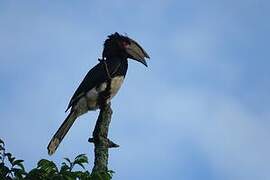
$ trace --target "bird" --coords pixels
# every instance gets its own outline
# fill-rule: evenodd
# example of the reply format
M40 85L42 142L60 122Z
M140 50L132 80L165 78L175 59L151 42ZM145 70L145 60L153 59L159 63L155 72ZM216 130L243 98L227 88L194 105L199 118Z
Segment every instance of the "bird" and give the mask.
M47 147L48 153L50 155L54 154L63 139L77 118L82 115L89 111L93 111L101 108L102 103L110 103L112 98L116 95L122 84L125 78L127 72L128 66L128 59L131 59L141 63L147 67L146 58L150 60L149 56L139 43L132 39L126 35L122 35L116 32L108 36L108 37L104 42L102 55L102 59L99 59L99 63L91 69L88 72L80 84L71 98L67 108L65 112L70 110L66 118L59 128L53 136L49 143Z

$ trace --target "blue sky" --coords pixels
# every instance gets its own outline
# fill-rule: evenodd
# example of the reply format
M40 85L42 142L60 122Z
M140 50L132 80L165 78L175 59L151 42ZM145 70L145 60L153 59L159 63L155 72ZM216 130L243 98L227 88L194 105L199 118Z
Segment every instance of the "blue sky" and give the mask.
M120 148L110 150L110 158L109 167L116 172L113 179L122 180L154 179L217 180L261 180L270 179L270 125L269 121L270 91L269 50L270 34L269 13L270 4L267 0L209 1L188 0L180 1L125 1L121 0L107 1L11 1L1 0L0 5L0 107L1 121L0 137L4 139L8 149L18 158L25 159L27 168L33 167L40 158L48 158L60 163L63 157L71 157L86 152L90 160L90 170L93 159L93 146L86 141L92 132L98 112L92 112L80 117L60 146L55 155L48 157L46 148L48 141L66 116L64 111L71 96L88 70L97 63L97 59L101 56L103 42L109 34L116 32L125 33L141 43L151 57L148 69L140 64L130 61L126 80L118 95L113 100L112 105L114 112L110 130L110 138L120 144Z

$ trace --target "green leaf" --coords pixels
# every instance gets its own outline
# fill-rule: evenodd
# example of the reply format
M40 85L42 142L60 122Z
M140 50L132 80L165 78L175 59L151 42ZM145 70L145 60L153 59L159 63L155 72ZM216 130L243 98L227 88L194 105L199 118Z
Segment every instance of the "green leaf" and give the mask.
M25 179L28 180L42 180L46 179L45 177L47 176L45 171L40 169L35 168L33 169L26 175Z
M63 177L64 176L60 174L56 174L54 175L49 177L46 179L53 180L67 180Z
M0 138L0 145L1 143L4 147L5 144L4 141Z
M21 169L17 168L12 168L11 171L12 172L14 173L15 177L18 177L16 178L22 179L23 175L26 175L25 171Z
M81 172L83 171L76 171L72 173L75 174L76 177L83 180L93 180L89 178L91 178L91 173L90 175L89 171Z
M16 164L15 167L18 166L19 168L20 169L24 171L25 171L24 165L21 163L20 164Z
M70 167L64 162L63 161L60 171L60 173L62 173L66 171L70 171Z
M10 163L13 164L13 163L15 159L16 158L11 156L13 155L10 153L5 153L5 156L7 156Z
M23 160L15 160L13 163L13 165L16 165L21 163L25 161Z
M80 166L85 170L85 168L83 164L84 163L77 162L79 163L75 163Z
M58 168L57 167L53 161L50 161L46 159L41 159L38 163L38 168L39 168L47 172L48 173L53 173L58 172Z
M21 170L25 171L24 165L22 164L23 160L16 160L13 162L13 166L16 166L20 167Z
M75 160L83 159L87 159L87 158L86 154L81 154L77 156L76 156Z
M87 154L81 154L77 156L74 160L74 162L71 162L70 170L72 170L74 166L75 164L76 166L76 164L80 166L84 169L85 169L84 165L82 164L87 163L88 163L88 159L86 155Z
M69 158L63 158L70 164L68 166L70 170L72 169L73 165L73 164ZM65 162L65 164L66 164L66 163Z
M82 154L78 155L75 159L73 163L75 164L79 164L88 163L88 159L86 155L85 154Z
M75 180L77 177L77 176L75 172L68 171L66 171L62 173L63 177L68 178L66 177L73 179L71 180Z
M13 157L12 156L12 154L10 153L5 153L4 155L8 157L9 158Z
M73 180L77 178L72 177L69 175L65 175L64 178L66 180Z
M108 170L108 172L107 172L110 176L111 179L112 177L115 172L112 170Z
M71 160L68 158L64 158L67 162L71 163Z
M75 174L74 175L74 177L81 180L81 179L84 180L92 180L91 176L89 172L90 171L81 172L83 171L76 171L71 173Z
M5 177L10 171L9 168L4 165L4 163L0 163L0 175Z

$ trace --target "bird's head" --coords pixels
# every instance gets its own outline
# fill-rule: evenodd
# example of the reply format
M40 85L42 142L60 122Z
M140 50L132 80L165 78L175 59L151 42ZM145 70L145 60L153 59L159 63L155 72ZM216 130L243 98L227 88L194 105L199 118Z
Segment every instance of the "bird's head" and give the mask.
M109 35L107 40L105 40L103 53L102 56L107 59L113 57L129 58L137 61L140 62L146 66L147 66L147 64L145 58L150 58L149 56L143 48L134 40L126 36L120 35L120 34L116 32L115 34Z

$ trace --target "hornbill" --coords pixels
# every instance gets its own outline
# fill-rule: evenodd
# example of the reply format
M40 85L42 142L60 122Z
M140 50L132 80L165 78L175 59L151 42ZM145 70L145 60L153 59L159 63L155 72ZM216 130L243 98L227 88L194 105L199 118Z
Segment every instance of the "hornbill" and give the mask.
M99 63L95 66L88 72L79 86L72 97L67 107L66 112L70 109L70 111L68 115L57 131L52 138L47 147L49 156L53 154L77 118L83 114L89 111L99 109L102 105L102 103L109 103L119 90L124 79L128 68L128 58L135 60L142 63L147 67L147 64L145 58L150 58L144 49L134 40L126 36L118 34L117 32L108 36L104 43L104 47L102 55L102 58Z

